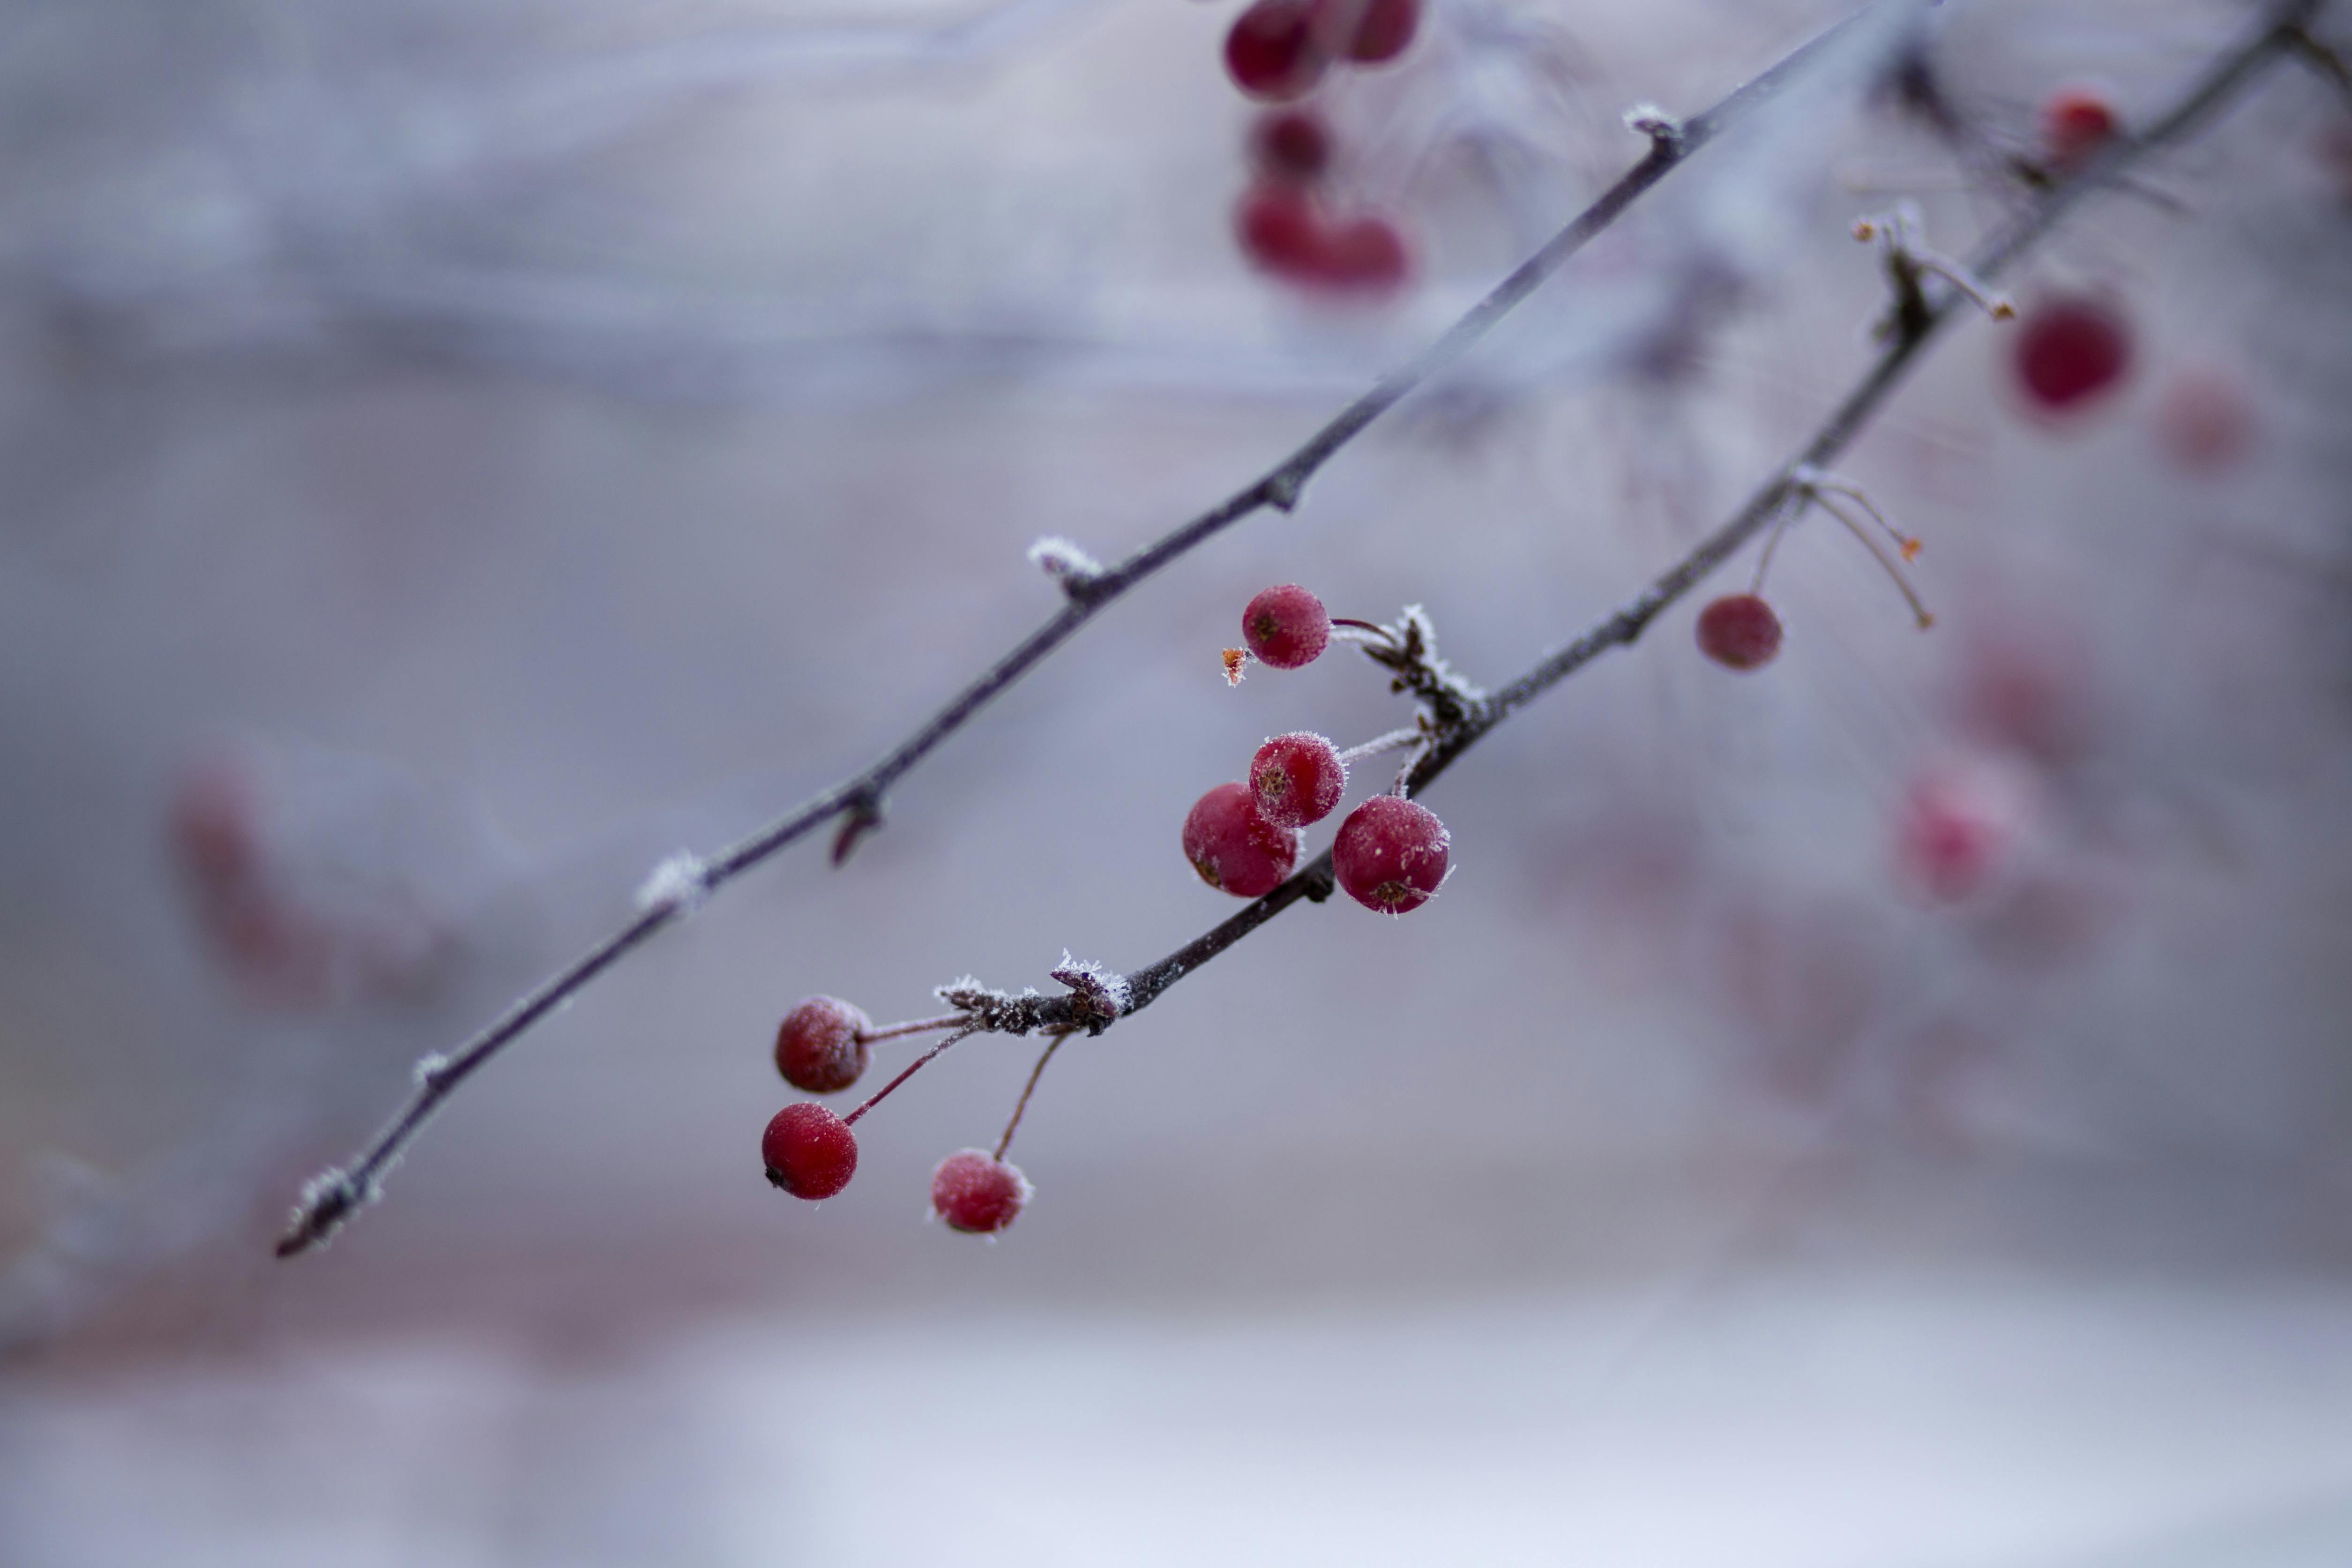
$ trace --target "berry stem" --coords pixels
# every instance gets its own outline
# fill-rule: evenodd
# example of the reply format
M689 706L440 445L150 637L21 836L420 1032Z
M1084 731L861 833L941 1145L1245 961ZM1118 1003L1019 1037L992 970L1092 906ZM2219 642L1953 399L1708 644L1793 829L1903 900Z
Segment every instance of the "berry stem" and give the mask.
M1074 1027L1055 1030L1028 1077L1007 1124L994 1147L992 1158L1001 1162L1010 1148L1026 1109L1047 1065L1065 1041L1076 1031Z
M845 1124L854 1124L931 1060L951 1046L976 1031L967 1026L949 1035L915 1059L865 1101L842 1118Z
M1415 745L1424 738L1424 732L1417 727L1405 727L1392 731L1339 753L1339 761L1345 765L1351 766L1363 759Z
M909 1021L858 1032L855 1037L860 1044L868 1044L926 1032L956 1027L969 1022L965 1015L957 1013L927 1019Z
M1932 627L1934 619L1894 558L1888 554L1870 531L1845 510L1843 500L1833 500L1832 496L1843 493L1820 489L1808 490L1809 499L1842 524L1857 539L1886 573L1908 603L1921 630Z

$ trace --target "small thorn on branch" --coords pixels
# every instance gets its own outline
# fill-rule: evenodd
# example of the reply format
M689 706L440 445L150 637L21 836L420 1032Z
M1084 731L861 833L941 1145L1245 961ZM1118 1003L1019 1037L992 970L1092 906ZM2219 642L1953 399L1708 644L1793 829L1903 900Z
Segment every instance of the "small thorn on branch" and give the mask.
M862 837L883 825L884 817L879 800L869 793L856 796L845 809L845 818L835 837L831 852L831 863L837 868L844 865Z
M1678 155L1686 144L1686 133L1683 121L1653 103L1644 102L1633 105L1625 111L1622 121L1629 129L1648 138L1657 153Z

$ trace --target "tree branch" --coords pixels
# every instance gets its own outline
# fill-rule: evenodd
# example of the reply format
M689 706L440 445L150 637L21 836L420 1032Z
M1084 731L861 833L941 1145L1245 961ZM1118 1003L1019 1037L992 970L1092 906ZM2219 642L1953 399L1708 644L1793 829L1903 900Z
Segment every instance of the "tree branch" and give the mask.
M879 760L705 862L693 862L698 879L685 893L642 902L639 916L538 986L445 1058L429 1058L412 1100L346 1169L329 1170L310 1182L276 1247L278 1258L296 1256L323 1242L378 1194L383 1177L449 1094L480 1067L625 955L698 907L708 894L836 817L845 819L834 847L838 864L865 833L880 825L883 798L891 786L1113 601L1159 570L1234 524L1265 508L1292 510L1311 478L1357 436L1424 382L1451 366L1574 255L1618 219L1634 202L1735 122L1778 97L1807 65L1875 10L1871 6L1821 34L1696 118L1679 121L1647 108L1628 118L1630 126L1651 140L1649 153L1413 360L1384 376L1264 476L1104 572L1061 576L1067 604Z

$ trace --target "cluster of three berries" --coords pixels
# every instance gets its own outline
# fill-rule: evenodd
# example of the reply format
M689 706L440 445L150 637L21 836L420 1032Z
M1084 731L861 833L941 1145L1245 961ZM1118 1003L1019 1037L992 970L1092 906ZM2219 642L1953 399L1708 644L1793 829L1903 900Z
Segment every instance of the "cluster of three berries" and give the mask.
M1272 737L1254 755L1246 783L1220 784L1200 798L1188 813L1181 837L1186 858L1208 885L1245 899L1264 897L1291 875L1300 852L1303 827L1330 816L1343 795L1348 772L1343 755L1328 737L1303 731ZM1334 844L1334 872L1343 890L1370 909L1395 915L1418 907L1437 890L1448 869L1450 837L1442 823L1423 806L1401 795L1386 795L1368 798L1345 818ZM1319 599L1298 584L1268 588L1251 600L1243 616L1244 637L1255 658L1274 668L1294 669L1315 660L1330 643L1332 624Z
M848 1088L861 1077L868 1062L872 1022L861 1009L836 997L813 995L785 1015L776 1038L774 1058L779 1073L795 1088L813 1094L835 1093ZM767 1125L761 1147L770 1184L797 1197L818 1202L845 1189L856 1172L859 1148L847 1121L813 1100L785 1106ZM1017 1168L982 1151L971 1148L950 1155L936 1168L931 1185L932 1210L954 1230L992 1235L1010 1226L1031 1195L1032 1187Z

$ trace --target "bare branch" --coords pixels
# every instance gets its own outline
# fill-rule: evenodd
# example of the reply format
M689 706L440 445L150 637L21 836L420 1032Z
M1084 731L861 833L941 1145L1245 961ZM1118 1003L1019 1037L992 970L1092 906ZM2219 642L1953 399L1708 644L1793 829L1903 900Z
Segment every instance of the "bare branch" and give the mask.
M698 890L704 897L837 816L844 819L832 851L836 865L879 823L887 789L1125 591L1236 522L1265 508L1292 510L1313 476L1356 437L1427 380L1453 365L1573 256L1622 216L1634 202L1738 121L1773 100L1836 40L1874 14L1871 6L1818 36L1698 116L1676 122L1645 107L1633 128L1651 140L1647 153L1418 356L1383 377L1264 476L1105 571L1057 574L1068 603L879 760L703 863ZM278 1257L295 1256L322 1243L379 1192L382 1177L450 1092L487 1061L626 953L688 910L687 900L660 901L541 984L457 1048L348 1170L324 1174L307 1188L276 1248ZM1061 1023L1072 1021L1068 996L1041 1000ZM1319 893L1297 896L1328 896L1328 867ZM1157 991L1139 988L1137 1006Z

